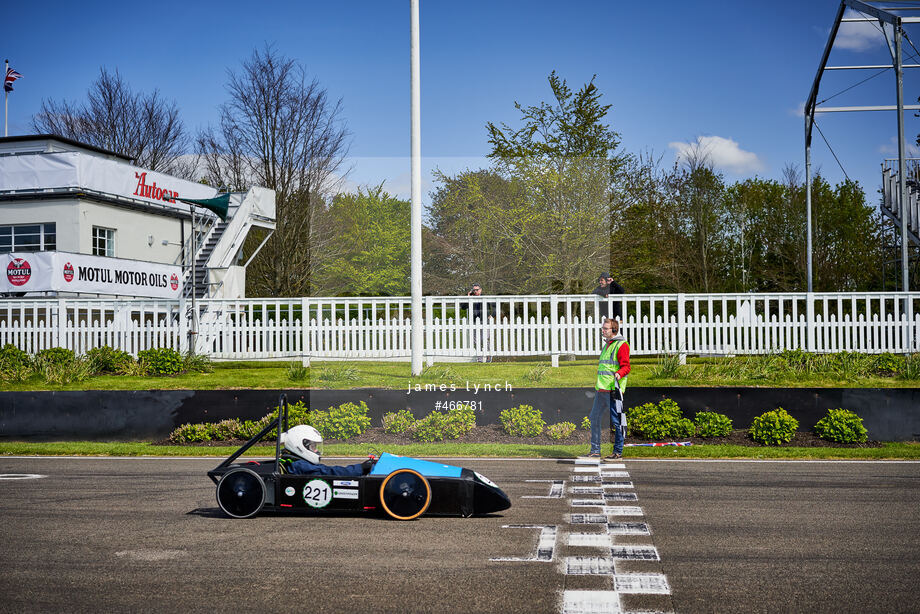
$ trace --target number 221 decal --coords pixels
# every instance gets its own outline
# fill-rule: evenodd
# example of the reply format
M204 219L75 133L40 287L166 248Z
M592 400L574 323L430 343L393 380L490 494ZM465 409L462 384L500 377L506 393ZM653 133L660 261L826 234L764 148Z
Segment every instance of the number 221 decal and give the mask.
M332 491L328 483L322 480L312 480L305 485L303 491L303 496L307 505L314 508L322 508L329 504L332 498Z

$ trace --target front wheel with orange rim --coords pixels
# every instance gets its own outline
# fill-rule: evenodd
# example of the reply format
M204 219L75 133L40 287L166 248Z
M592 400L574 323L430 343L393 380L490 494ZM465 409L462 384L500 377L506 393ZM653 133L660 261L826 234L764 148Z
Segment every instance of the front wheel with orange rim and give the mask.
M399 469L386 476L380 487L380 499L385 512L392 518L398 520L412 520L423 514L427 509L431 500L431 488L426 478L416 471L409 469Z

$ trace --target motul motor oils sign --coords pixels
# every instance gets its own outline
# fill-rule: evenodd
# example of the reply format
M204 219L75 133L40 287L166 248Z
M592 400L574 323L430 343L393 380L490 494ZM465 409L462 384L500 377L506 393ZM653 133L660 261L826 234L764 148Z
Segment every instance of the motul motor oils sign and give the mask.
M126 296L166 298L178 298L181 290L181 267L157 263L59 252L32 252L3 254L0 264L4 265L5 274L0 280L0 292L35 292L56 291Z

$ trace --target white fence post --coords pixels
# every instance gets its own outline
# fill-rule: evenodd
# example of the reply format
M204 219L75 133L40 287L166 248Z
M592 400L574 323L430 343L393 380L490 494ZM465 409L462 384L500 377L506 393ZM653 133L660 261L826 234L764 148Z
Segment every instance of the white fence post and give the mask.
M303 367L309 367L311 360L311 349L310 344L311 340L310 331L309 308L309 299L305 297L301 297L301 330L302 334L301 343L301 353L302 351L301 362Z
M677 329L676 333L677 351L679 354L679 361L681 365L685 365L687 361L687 344L685 339L686 331L685 293L678 293L677 298Z
M425 333L423 337L425 345L422 352L427 367L431 367L434 362L434 357L432 352L434 345L434 326L433 297L429 295L425 297L425 316L424 327Z
M66 321L66 304L64 299L57 299L55 307L55 318L49 318L51 325L55 327L55 345L58 347L65 347L66 340L64 330L64 324Z
M810 292L806 294L806 346L805 351L813 352L816 351L815 309L814 308L815 298L814 293Z
M183 355L189 352L189 343L186 298L182 297L179 300L178 320L180 351Z
M550 300L550 339L551 363L553 367L559 367L559 334L558 311L558 295L551 295Z

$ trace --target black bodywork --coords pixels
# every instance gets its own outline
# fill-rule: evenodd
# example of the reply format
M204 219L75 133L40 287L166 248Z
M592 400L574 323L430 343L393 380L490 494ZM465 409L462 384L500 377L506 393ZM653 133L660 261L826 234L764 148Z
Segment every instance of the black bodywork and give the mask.
M256 435L208 474L217 486L217 499L220 506L228 515L237 518L248 518L262 511L291 511L316 513L341 512L382 512L395 519L410 520L424 514L470 516L488 514L510 508L511 502L507 495L488 479L468 469L391 455L382 455L380 468L386 465L388 474L378 472L356 477L325 475L302 475L285 473L280 434L288 429L287 396L281 395L278 416ZM277 427L275 458L261 461L233 462L268 433ZM450 475L425 475L426 467L444 468Z

